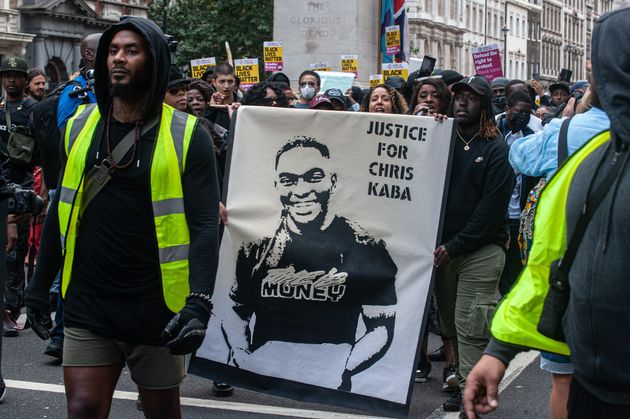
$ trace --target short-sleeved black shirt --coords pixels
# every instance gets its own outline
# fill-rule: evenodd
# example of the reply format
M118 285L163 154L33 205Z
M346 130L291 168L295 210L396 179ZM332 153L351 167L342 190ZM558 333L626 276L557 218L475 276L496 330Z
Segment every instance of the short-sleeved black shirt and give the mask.
M275 236L242 246L238 256L236 272L236 280L231 293L235 311L244 319L250 318L255 312L256 320L252 335L254 350L271 340L301 343L345 343L354 344L359 315L363 305L387 306L396 304L395 279L397 269L382 240L377 241L355 224L338 215L326 229L313 231L303 235L292 232L283 220Z

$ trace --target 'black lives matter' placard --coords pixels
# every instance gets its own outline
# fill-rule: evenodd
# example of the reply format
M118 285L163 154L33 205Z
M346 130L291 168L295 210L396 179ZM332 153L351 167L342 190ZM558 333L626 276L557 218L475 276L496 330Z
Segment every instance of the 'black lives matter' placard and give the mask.
M240 107L233 128L224 202L229 215L221 245L219 267L213 296L214 310L205 341L191 364L191 372L238 386L292 398L347 406L394 415L404 414L409 406L421 330L433 272L433 252L438 243L453 130L452 121L437 122L433 118L383 114Z

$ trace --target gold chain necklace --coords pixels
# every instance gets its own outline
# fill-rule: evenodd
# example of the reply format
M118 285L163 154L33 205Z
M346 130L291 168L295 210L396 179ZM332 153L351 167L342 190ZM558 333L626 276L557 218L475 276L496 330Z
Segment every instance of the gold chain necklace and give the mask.
M466 151L468 151L470 149L469 144L476 139L479 135L479 133L475 134L469 141L465 141L464 139L459 132L460 131L457 131L457 135L461 141L465 144L464 149Z

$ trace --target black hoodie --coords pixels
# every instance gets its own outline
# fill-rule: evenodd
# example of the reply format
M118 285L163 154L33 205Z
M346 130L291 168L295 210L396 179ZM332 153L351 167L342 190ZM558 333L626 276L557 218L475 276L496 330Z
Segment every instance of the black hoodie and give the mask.
M569 273L570 299L563 321L563 328L575 368L575 379L597 399L611 404L630 405L630 286L629 276L630 262L630 165L627 161L628 147L630 143L630 44L616 41L630 38L630 8L626 7L603 15L595 25L592 44L592 61L594 85L602 106L610 118L612 141L596 150L586 157L573 177L566 206L567 242L572 235L585 202L610 171L614 160L618 165L625 160L626 164L597 209L588 225ZM507 362L517 349L492 340L485 352Z
M158 127L154 127L139 139L136 152L130 151L120 162L133 162L128 167L115 171L110 182L100 191L82 216L76 243L72 279L64 300L64 325L89 330L100 335L131 342L157 345L162 344L161 331L173 315L164 302L149 184L151 163ZM189 283L191 292L211 293L216 272L218 253L218 214L219 191L214 148L207 130L196 127L189 148L182 183L184 195L184 208L191 239L189 258ZM96 129L86 161L86 172L107 155L104 124L111 102L107 66L108 47L114 34L122 30L131 30L144 37L151 52L151 89L143 119L161 112L170 62L167 44L159 28L151 21L138 18L129 18L110 27L100 39L95 66L95 90L102 117ZM27 304L43 310L48 302L48 288L62 262L56 199L46 220L37 268L28 290ZM135 126L111 119L109 135L112 149Z

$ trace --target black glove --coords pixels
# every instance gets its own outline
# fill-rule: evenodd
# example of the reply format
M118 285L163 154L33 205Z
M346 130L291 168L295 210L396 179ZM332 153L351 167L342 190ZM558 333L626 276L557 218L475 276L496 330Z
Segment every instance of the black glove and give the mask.
M33 306L27 305L26 309L27 319L32 329L39 338L43 340L48 340L50 337L50 331L52 327L52 323L50 317L50 313L41 311Z
M171 354L180 355L190 354L198 349L201 345L205 337L207 325L211 314L211 306L203 300L196 298L189 298L183 309L168 323L162 333L161 337L168 340L165 346L169 349Z

